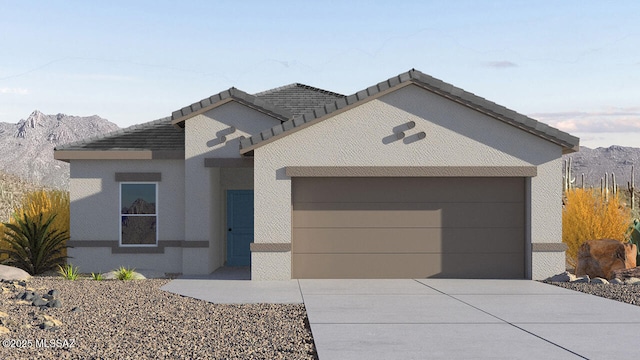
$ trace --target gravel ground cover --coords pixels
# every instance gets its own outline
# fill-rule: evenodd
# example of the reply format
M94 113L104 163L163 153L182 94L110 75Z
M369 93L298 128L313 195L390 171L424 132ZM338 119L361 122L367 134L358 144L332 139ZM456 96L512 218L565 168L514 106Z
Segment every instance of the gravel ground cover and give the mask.
M25 287L44 295L53 288L59 291L60 308L40 308L18 298L24 288L18 284L2 283L0 298L0 321L10 332L1 335L0 359L199 359L317 359L316 353L304 306L300 304L285 305L263 304L229 305L213 304L159 290L169 279L156 279L125 281L113 280L106 281L82 280L70 281L57 278L37 277L27 281ZM41 329L46 321L55 325L48 329Z
M565 282L544 282L546 283L565 288L610 299L635 305L640 306L640 285L608 284L575 283Z

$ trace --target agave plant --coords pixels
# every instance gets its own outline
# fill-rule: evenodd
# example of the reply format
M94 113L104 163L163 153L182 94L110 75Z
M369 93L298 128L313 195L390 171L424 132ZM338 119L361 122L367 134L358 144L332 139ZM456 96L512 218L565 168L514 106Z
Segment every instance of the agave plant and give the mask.
M67 247L66 242L69 238L67 231L52 230L51 225L57 215L53 214L43 221L43 212L36 217L32 218L23 213L22 218L14 214L15 223L4 223L4 240L6 244L6 249L0 249L0 253L6 253L9 257L7 261L8 264L22 269L33 275L56 269L58 265L65 263L67 256L63 254L63 250Z
M634 219L632 224L629 227L626 234L627 240L631 243L637 245L636 263L640 266L640 219Z

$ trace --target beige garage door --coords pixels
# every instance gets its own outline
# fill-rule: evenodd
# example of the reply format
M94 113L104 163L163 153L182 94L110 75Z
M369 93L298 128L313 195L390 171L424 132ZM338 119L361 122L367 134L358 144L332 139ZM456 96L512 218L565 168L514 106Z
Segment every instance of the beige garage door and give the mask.
M292 276L296 278L524 278L524 178L292 178L292 223L293 227L292 256Z

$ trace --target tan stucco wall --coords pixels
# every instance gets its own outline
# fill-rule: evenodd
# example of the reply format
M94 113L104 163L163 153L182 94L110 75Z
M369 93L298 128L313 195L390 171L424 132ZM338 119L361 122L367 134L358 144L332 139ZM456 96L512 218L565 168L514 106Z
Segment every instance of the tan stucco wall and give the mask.
M158 185L158 220L157 224L158 240L184 240L184 169L182 160L103 160L99 161L85 160L71 160L70 179L70 239L83 241L102 240L119 241L119 183L115 181L115 172L160 172L162 177ZM170 272L180 272L182 265L182 250L178 248L165 248L165 254L111 254L111 248L69 248L70 262L79 267L81 272L94 272L111 270L120 266L130 266L140 269L151 269Z
M285 174L285 166L532 166L537 166L537 176L531 179L530 223L530 237L532 242L561 242L561 147L412 85L403 88L255 149L255 192L255 242L260 243L291 243L291 180ZM258 280L291 278L291 264L290 253L253 253L252 258L252 278ZM548 276L560 266L560 256L541 253L532 258L531 276L536 279ZM414 120L415 127L407 131L405 139L393 141L393 129ZM419 132L426 132L426 138L413 142L406 141ZM549 268L541 267L542 262Z
M239 136L248 137L280 123L280 121L235 102L230 102L187 120L185 124L185 205L185 241L199 241L208 240L210 244L209 251L198 249L183 249L183 269L185 274L208 274L223 264L225 259L226 240L225 223L225 211L226 207L224 189L220 184L224 183L227 189L231 181L232 172L218 168L204 168L204 158L239 158ZM231 132L230 127L235 127L235 131ZM221 136L226 138L222 141Z

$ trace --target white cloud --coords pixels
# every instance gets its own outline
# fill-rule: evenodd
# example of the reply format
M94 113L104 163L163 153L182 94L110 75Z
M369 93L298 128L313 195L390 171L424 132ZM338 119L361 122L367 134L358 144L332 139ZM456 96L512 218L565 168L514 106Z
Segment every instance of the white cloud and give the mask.
M504 61L493 61L484 63L485 66L494 68L501 69L516 67L519 66L515 63L510 61L506 61L502 60Z
M563 131L570 132L592 133L635 132L640 132L640 107L631 107L629 108L617 108L608 110L593 112L582 112L578 111L568 112L543 113L529 114L533 118L539 120Z
M0 94L12 94L25 95L29 93L29 90L24 88L8 88L4 87L6 88L0 88Z

